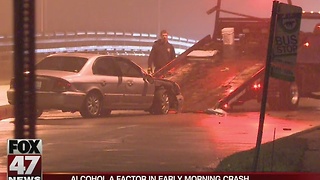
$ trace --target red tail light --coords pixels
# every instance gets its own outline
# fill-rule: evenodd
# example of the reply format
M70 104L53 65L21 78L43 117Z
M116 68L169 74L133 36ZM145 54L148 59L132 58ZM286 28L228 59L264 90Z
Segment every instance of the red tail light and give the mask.
M253 88L254 90L258 90L261 89L261 84L259 83L255 84L254 83Z
M64 91L68 91L70 89L71 85L71 83L65 80L60 79L56 81L53 87L53 91L64 92Z

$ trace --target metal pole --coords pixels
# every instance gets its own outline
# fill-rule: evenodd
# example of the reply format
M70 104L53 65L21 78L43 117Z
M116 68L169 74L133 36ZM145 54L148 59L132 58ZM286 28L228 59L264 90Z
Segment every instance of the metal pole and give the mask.
M218 28L220 15L221 5L221 0L218 0L217 3L216 9L215 24L213 35L213 38L217 39L216 38L220 35L218 34L222 32L218 32L219 26Z
M14 108L15 122L15 137L16 139L20 139L24 138L24 98L23 94L24 92L23 71L23 64L21 56L23 55L23 33L24 32L19 29L23 29L23 1L14 1L14 78L15 76L14 83L15 94L14 100L15 104Z
M158 0L158 9L157 13L159 14L157 14L158 18L157 29L157 34L160 33L161 29L160 31L161 27L161 23L160 18L161 20L160 14L161 16L160 10L161 6L160 8L161 2L162 1Z
M35 138L36 105L35 94L35 88L34 84L35 80L35 65L34 67L35 59L35 0L25 0L23 1L14 1L14 76L15 78L14 83L15 95L14 99L15 103L14 109L15 121L15 139L30 138Z
M273 1L272 15L271 18L270 26L268 47L267 54L266 64L265 69L265 73L263 89L263 93L262 97L260 115L258 132L255 150L255 154L253 162L253 171L256 172L257 170L258 163L260 150L262 140L263 130L265 115L267 99L268 87L269 81L269 77L271 65L272 53L273 38L274 38L275 27L277 11L279 3L278 1Z
M39 1L41 2L40 9L40 32L43 33L44 31L44 0Z
M273 141L272 145L272 149L271 164L271 171L270 169L271 173L273 171L273 167L274 153L275 144L276 132L276 128L274 128Z

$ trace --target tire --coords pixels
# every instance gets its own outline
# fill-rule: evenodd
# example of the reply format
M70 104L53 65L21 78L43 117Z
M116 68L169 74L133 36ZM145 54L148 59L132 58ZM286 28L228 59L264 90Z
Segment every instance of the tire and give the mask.
M299 103L300 97L299 93L299 89L295 81L290 83L285 83L279 84L278 89L278 95L274 97L270 97L268 100L268 102L270 109L275 110L293 110L297 109Z
M80 112L81 116L85 118L92 118L100 116L102 104L102 100L101 96L97 93L92 92L87 95L85 99L81 109Z
M288 110L296 110L298 107L300 98L299 93L299 89L296 83L294 82L292 83L290 83L290 85L288 89L288 93L286 93L283 99L283 100L285 103L285 108L286 106Z
M156 90L152 107L150 111L151 114L168 114L170 107L169 97L167 91L164 89L163 89Z
M103 117L110 116L111 112L111 110L109 109L103 109L102 111L101 109L100 116Z
M39 109L37 108L35 113L36 117L37 118L38 118L43 114L43 110L41 109ZM29 115L28 111L27 113L26 111L25 117L28 117Z

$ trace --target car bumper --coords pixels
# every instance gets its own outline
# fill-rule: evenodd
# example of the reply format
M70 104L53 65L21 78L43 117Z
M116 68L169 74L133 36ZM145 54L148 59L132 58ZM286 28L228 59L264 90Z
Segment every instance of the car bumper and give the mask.
M46 109L56 109L60 110L73 111L80 110L80 109L85 98L85 93L77 92L63 92L59 93L53 92L37 92L36 94L37 104L37 108L45 110ZM9 90L8 92L7 90L7 96L9 104L14 104L14 92L13 90Z

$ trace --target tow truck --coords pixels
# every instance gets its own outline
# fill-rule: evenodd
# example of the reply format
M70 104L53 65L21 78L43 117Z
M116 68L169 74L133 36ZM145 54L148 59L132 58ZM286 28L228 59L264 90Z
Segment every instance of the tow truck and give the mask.
M228 111L232 110L234 106L243 104L249 100L255 99L260 103L262 95L262 87L265 74L266 57L270 23L270 18L262 18L225 10L221 8L221 0L217 0L217 5L208 11L208 14L215 13L215 25L213 34L206 36L169 63L161 69L154 73L154 76L172 80L179 84L184 95L185 99L182 111L187 112L192 112L218 110ZM267 104L269 108L275 110L294 110L298 108L300 98L306 97L319 99L320 84L317 80L320 75L320 13L308 12L303 12L302 17L302 27L305 20L317 21L312 32L308 32L300 31L297 61L295 68L295 79L291 82L270 78L269 83ZM229 14L222 17L222 13ZM288 0L288 5L293 3Z

